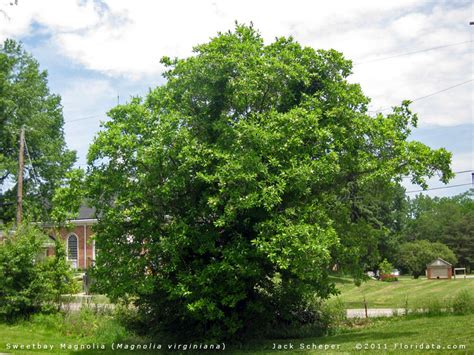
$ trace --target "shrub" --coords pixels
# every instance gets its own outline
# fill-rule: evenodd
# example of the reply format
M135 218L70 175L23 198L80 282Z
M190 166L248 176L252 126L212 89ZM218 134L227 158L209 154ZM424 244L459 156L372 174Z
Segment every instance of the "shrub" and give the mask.
M15 232L8 236L5 241L0 247L0 319L10 321L20 317L26 317L35 312L53 311L59 309L59 297L61 293L74 291L71 272L65 260L64 251L60 243L56 243L58 253L52 257L42 257L43 245L49 238L36 228L24 222Z
M380 280L386 282L393 282L398 281L398 278L396 276L389 274L381 274L380 276Z
M63 323L64 315L59 312L55 312L57 313L49 314L41 313L33 315L28 319L28 323L32 325L40 327L56 333L60 333L63 328Z
M423 314L430 316L437 316L441 315L450 309L447 307L446 302L437 298L429 298L423 300L419 302L416 308L417 312L421 312Z
M30 317L27 323L35 325L35 328L42 328L50 332L66 337L74 337L74 339L80 338L85 339L89 342L100 343L110 343L119 341L123 342L138 343L144 339L139 339L123 325L110 314L96 313L92 308L82 307L79 312L65 313L59 312L52 314L36 314Z
M347 314L346 307L343 301L338 297L337 297L335 301L331 302L326 302L323 307L323 311L326 313L329 318L329 325L331 329L337 328L347 321Z
M336 328L340 326L346 319L346 311L343 303L339 300L331 303L323 302L317 298L308 301L304 304L294 304L291 310L288 310L289 313L283 312L274 320L272 324L262 335L262 337L280 339L322 336L332 332ZM287 314L291 314L291 317L281 317Z
M379 269L381 274L392 274L393 269L393 265L385 259L379 264Z
M474 313L474 296L467 290L462 290L456 294L452 300L452 307L453 313L461 315L469 314Z
M70 312L66 314L63 319L62 333L67 336L72 335L80 337L89 337L95 334L100 334L99 329L103 329L107 328L107 324L111 318L111 317L102 314L94 311L94 309L90 307L83 307L77 312Z

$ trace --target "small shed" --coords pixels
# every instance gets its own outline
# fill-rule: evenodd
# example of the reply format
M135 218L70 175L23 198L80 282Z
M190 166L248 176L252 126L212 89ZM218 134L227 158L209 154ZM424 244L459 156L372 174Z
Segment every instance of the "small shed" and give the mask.
M451 279L452 277L452 264L440 258L438 258L429 264L428 263L426 273L427 279Z

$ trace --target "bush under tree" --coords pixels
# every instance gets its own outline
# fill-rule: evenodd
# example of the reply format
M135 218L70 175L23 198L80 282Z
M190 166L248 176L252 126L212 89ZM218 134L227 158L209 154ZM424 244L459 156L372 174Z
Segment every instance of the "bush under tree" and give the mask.
M398 279L393 273L394 266L386 259L384 259L379 265L380 280L382 281L389 282L398 281Z
M72 272L66 260L64 247L60 241L55 242L56 256L45 256L45 243L52 242L45 234L38 229L25 223L13 232L5 231L6 237L0 245L0 319L10 321L20 318L24 318L34 313L59 310L60 294L75 292L76 286L72 277Z
M370 196L395 187L404 175L411 174L413 182L426 187L425 177L440 172L445 183L451 178L450 155L445 149L433 150L419 142L406 140L417 120L406 101L389 114L370 117L367 112L368 98L364 96L359 85L348 83L347 78L351 73L351 62L334 50L323 51L301 46L291 38L279 38L267 45L252 27L237 25L234 32L221 33L209 42L195 47L193 56L186 59L164 58L166 84L151 91L145 99L135 98L128 104L115 107L89 150L88 195L101 217L96 229L96 245L99 251L95 273L100 288L113 299L132 298L150 330L179 334L181 340L187 338L229 339L283 324L299 324L316 321L317 313L309 306L314 298L321 299L337 292L327 276L334 263L362 276L361 260L384 232L382 223L374 217L378 205L370 203Z

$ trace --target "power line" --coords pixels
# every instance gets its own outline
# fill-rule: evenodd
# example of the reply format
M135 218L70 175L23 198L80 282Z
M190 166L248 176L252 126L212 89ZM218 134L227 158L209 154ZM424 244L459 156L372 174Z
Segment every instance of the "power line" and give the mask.
M24 138L24 140L25 148L29 163L32 169L33 173L33 177L37 184L41 184L40 180L37 173L32 161L30 153L27 145L26 138ZM41 209L43 213L43 218L44 216L45 220L43 223L47 220L49 220L49 215L46 209L47 202L45 197L41 194L40 193L41 205Z
M452 89L466 84L473 81L474 79L471 79L464 82L451 86L435 92L419 97L409 100L412 102L419 101L424 99L438 94ZM386 107L378 110L366 111L372 113L377 113L391 109L393 107Z
M474 172L474 170L464 170L462 171L458 171L452 173L454 174L461 174L463 173ZM402 176L403 179L408 178L412 178L412 176Z
M26 138L24 138L25 149L27 154L28 160L32 168L33 174L33 176L37 183L40 183L39 179L34 166L32 162L32 160L29 151L26 140Z
M474 170L463 170L465 171L452 172L455 174L459 174L463 173L474 172Z
M473 81L474 79L471 79L464 82L448 87L432 93L419 97L409 100L412 102L419 101L438 94L452 89L466 84ZM65 121L64 124L85 120L102 116L102 114L97 114L99 115L87 116L78 118L71 120ZM377 110L369 110L366 112L372 113L376 113L385 111L390 109L393 107L387 107Z
M464 183L466 184L462 184L446 186L430 188L423 190L424 189L418 190L407 191L404 193L410 193L423 192L433 190L437 190L451 188L460 187L464 186L473 185L472 183Z
M421 100L435 95L452 89L466 84L473 81L474 79L470 79L462 83L457 84L447 88L441 90L418 98L411 100L413 102Z
M387 60L390 59L409 55L413 55L413 54L425 52L433 50L451 47L473 42L473 40L468 40L470 41L466 41L448 44L440 46L433 47L415 51L403 53L385 57L373 59L374 60L369 60L361 62L358 62L354 63L354 66L361 65L374 62Z
M81 117L70 120L65 121L64 124L66 124L79 121L95 118L103 116L102 114L98 114L96 115Z

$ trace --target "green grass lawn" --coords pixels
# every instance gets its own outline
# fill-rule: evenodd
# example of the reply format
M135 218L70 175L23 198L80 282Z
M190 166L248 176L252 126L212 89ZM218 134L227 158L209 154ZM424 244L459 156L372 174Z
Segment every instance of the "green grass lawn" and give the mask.
M448 346L467 346L456 353L474 354L474 314L461 316L449 314L435 316L425 316L421 315L383 319L359 320L335 330L335 335L320 337L301 337L294 339L260 340L245 344L241 347L228 346L226 352L233 354L275 354L274 347L284 349L279 351L285 353L364 353L377 354L381 353L396 354L416 353L431 354L450 354L454 352ZM135 344L150 344L149 340L137 336L127 330L114 319L111 312L96 316L91 310L78 313L72 313L65 318L59 314L46 316L38 315L29 320L9 325L0 323L0 353L27 354L102 354L131 353L126 350L121 351L112 350L112 343ZM347 308L362 308L364 295L370 308L403 308L408 296L409 307L416 307L417 303L437 299L445 300L464 290L474 293L474 279L440 280L413 279L401 276L400 281L389 283L371 280L358 287L348 278L334 278L342 294L329 301L341 300ZM23 349L13 350L13 344L24 345L32 344L52 345L53 348L39 350ZM419 349L420 344L441 347L428 351ZM81 350L80 346L86 344L96 347L96 350ZM134 350L133 354L144 354L159 353L158 351L140 351ZM153 340L153 344L160 344L166 350L168 343ZM61 344L73 347L65 350ZM189 351L175 353L194 353ZM106 350L100 350L103 344Z
M337 288L342 292L337 298L342 301L347 308L363 308L364 295L370 308L404 308L408 297L408 306L411 308L427 300L436 299L444 300L453 296L458 292L464 289L474 293L474 279L428 280L424 278L416 279L405 276L401 276L397 282L384 282L372 280L365 282L360 286L355 286L351 279L347 278L334 278ZM331 301L335 301L336 297L333 297Z
M11 324L0 323L0 353L27 354L47 353L56 354L110 354L115 352L100 351L100 347L103 343L109 351L113 342L138 343L145 340L128 331L116 321L110 312L103 314L96 314L92 311L71 312L66 316L62 314L36 315L31 319ZM94 345L97 350L89 351L81 351L80 346L86 344ZM43 347L47 345L47 349L35 350L31 349L33 344L36 348L39 344ZM14 345L21 345L25 347L30 344L30 349L25 348L14 350ZM73 346L78 346L79 350L75 350ZM63 343L67 349L61 348ZM68 350L69 345L73 347Z
M450 354L454 352L446 347L465 345L464 349L455 352L462 354L474 354L474 315L458 316L446 315L435 317L415 317L371 320L369 324L361 324L350 329L342 330L337 335L315 338L287 339L272 340L244 345L243 350L228 346L226 353L237 354L273 354L277 351L273 350L274 344L282 346L291 344L294 348L279 352L290 353L296 352L312 354L321 353L321 350L312 350L313 346L329 346L334 345L335 350L328 350L323 353L365 353L378 354L382 353L397 354L417 353L430 354ZM101 343L100 334L81 338L76 335L62 335L55 329L48 329L42 324L24 322L16 325L10 325L0 324L0 352L10 352L16 354L56 353L69 354L107 354L118 353L111 350L111 340L105 341L106 351L99 351L61 350L58 345L62 343L72 344ZM51 344L55 346L53 350L32 351L22 350L13 351L5 349L7 344ZM431 351L421 351L414 347L422 344L442 347ZM140 340L127 339L122 341L132 344ZM158 352L147 352L133 351L134 354L149 354ZM301 345L309 346L309 350L300 350ZM362 347L362 351L357 350L358 345ZM165 343L161 344L166 347Z
M379 354L383 353L394 354L420 353L427 354L449 354L453 353L474 354L474 315L460 316L451 316L425 317L400 317L374 320L369 324L344 331L337 335L313 338L267 341L264 349L256 347L247 350L248 353L265 354L275 354L272 350L273 344L293 344L294 352L314 354L323 352L320 350L300 350L300 344L312 348L313 344L322 346L339 345L339 350L328 350L323 353L364 353ZM422 344L439 346L441 348L430 351L415 349ZM459 346L464 345L464 349L453 351L453 345ZM243 352L236 351L235 355ZM358 350L361 345L362 349Z

